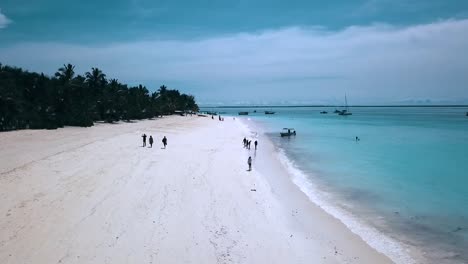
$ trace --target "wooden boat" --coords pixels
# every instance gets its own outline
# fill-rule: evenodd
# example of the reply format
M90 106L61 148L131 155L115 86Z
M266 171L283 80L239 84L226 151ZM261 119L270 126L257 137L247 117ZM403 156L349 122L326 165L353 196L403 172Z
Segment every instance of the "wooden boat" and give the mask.
M283 130L284 131L280 132L281 137L285 137L296 136L296 132L294 128L283 128Z
M247 115L250 113L248 112L238 112L238 115Z

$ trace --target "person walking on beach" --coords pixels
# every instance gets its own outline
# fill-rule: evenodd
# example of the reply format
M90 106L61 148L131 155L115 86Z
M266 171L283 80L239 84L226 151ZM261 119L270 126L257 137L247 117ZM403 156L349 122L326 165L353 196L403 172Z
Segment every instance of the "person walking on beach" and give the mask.
M246 147L247 143L247 139L244 137L243 141L244 149Z
M167 143L167 138L164 136L162 140L162 142L165 150Z
M249 140L247 144L247 147L250 151L251 141L252 140Z
M149 140L150 148L152 148L153 140L153 138L150 134Z
M255 140L254 145L255 146L255 150L257 150L257 146L258 144L257 140Z
M147 138L146 134L144 134L142 135L143 141L143 147L147 146L146 145L146 138Z
M247 162L249 167L249 171L251 171L252 163L252 159L250 155Z

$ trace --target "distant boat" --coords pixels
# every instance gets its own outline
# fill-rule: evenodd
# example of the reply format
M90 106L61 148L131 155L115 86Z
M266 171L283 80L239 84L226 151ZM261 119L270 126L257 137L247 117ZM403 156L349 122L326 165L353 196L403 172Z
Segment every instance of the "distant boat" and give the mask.
M334 113L338 113L337 114L341 112L342 111L336 109L335 108Z
M466 116L468 116L468 112L466 112Z
M320 114L328 114L328 112L326 111L321 111Z
M252 112L256 113L258 111L255 110Z
M268 115L275 114L275 112L273 111L265 111L265 114Z
M352 115L352 113L347 111L348 110L341 110L343 111L339 111L341 112L337 114L340 115L345 116Z
M294 128L283 128L283 130L284 131L280 132L281 137L285 137L296 136L296 132Z
M353 113L349 112L348 107L346 93L345 95L345 109L340 111L338 114L339 115L345 116L352 115L352 114Z
M248 112L238 112L238 115L247 115L250 113Z

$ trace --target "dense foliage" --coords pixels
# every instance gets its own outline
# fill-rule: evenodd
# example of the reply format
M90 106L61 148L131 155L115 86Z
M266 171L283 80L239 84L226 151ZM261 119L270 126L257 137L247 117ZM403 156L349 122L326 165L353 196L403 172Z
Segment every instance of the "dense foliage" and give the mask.
M46 128L51 129L67 125L72 126L92 126L94 121L100 120L110 122L125 120L149 118L165 114L172 114L175 110L190 111L198 111L198 107L192 95L181 94L178 90L167 89L163 84L158 91L150 93L147 88L141 85L134 87L129 87L115 79L107 79L105 74L96 67L83 75L75 75L74 66L70 64L60 67L53 78L42 74L26 71L19 68L0 65L0 131L29 128Z

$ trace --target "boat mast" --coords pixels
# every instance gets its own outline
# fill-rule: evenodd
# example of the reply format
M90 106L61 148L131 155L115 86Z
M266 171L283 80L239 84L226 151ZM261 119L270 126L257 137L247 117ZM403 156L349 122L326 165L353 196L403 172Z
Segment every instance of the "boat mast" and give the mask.
M345 106L347 112L348 110L347 99L346 92L345 94Z

